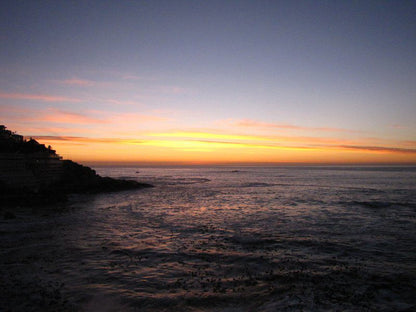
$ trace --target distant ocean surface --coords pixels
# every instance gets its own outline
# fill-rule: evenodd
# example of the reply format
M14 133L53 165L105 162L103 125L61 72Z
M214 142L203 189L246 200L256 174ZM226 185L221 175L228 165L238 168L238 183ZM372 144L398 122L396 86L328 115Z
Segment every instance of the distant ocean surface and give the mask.
M3 308L14 307L13 311L47 310L122 311L406 311L416 311L416 167L307 167L194 167L122 168L104 167L94 168L100 175L134 180L153 184L155 188L94 195L73 195L68 203L31 212L16 211L17 218L0 222L2 275L4 280L1 301L8 300Z

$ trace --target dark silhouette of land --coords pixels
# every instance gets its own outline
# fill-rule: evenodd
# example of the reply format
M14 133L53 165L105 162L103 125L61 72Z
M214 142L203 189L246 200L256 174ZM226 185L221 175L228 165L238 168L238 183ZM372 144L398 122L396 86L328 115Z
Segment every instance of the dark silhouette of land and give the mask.
M0 201L2 205L33 205L58 202L66 200L68 195L72 193L92 193L109 192L152 187L152 185L130 180L121 180L100 176L92 169L69 160L64 160L49 146L47 147L33 139L26 140L21 136L7 129L1 124L0 129Z

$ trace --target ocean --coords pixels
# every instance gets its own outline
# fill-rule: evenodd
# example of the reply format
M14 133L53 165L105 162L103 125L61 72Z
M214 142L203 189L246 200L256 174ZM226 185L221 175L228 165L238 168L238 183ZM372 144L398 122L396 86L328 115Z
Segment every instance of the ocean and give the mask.
M416 311L416 167L334 166L248 167L100 167L94 168L100 175L134 180L154 184L154 188L93 195L72 195L67 203L34 209L20 208L15 211L16 219L0 219L2 285L0 291L0 310L11 311L319 311Z

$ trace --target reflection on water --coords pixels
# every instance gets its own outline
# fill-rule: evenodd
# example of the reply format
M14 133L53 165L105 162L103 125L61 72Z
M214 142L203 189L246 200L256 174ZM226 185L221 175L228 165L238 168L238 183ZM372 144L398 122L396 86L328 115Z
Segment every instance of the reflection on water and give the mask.
M107 309L133 311L222 311L373 310L395 311L415 308L416 252L416 172L415 168L397 169L301 168L247 168L98 168L98 173L117 177L126 176L154 184L156 188L108 194L74 197L56 212L43 208L31 214L22 209L16 213L18 219L1 221L2 273L5 277L0 300L13 306L13 310L75 310L98 311Z

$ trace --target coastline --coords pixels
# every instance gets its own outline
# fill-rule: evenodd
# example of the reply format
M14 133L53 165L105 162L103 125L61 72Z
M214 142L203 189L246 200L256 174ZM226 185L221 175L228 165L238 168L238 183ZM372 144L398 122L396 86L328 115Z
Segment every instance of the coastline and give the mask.
M112 192L133 189L139 189L154 186L132 180L123 180L99 176L95 170L72 161L62 159L51 146L47 147L33 139L26 140L21 136L9 130L4 126L0 126L0 207L7 206L17 206L21 205L32 206L54 203L67 200L68 194L79 193L95 193Z
M97 174L93 169L76 163L69 160L64 160L62 166L63 170L61 178L57 181L46 186L38 185L38 189L31 189L27 187L12 186L0 181L0 189L1 207L5 206L10 207L23 205L24 206L35 206L67 201L69 194L89 194L115 192L134 189L139 189L153 187L153 185L145 183L141 183L133 180L116 179L109 177L103 177Z

